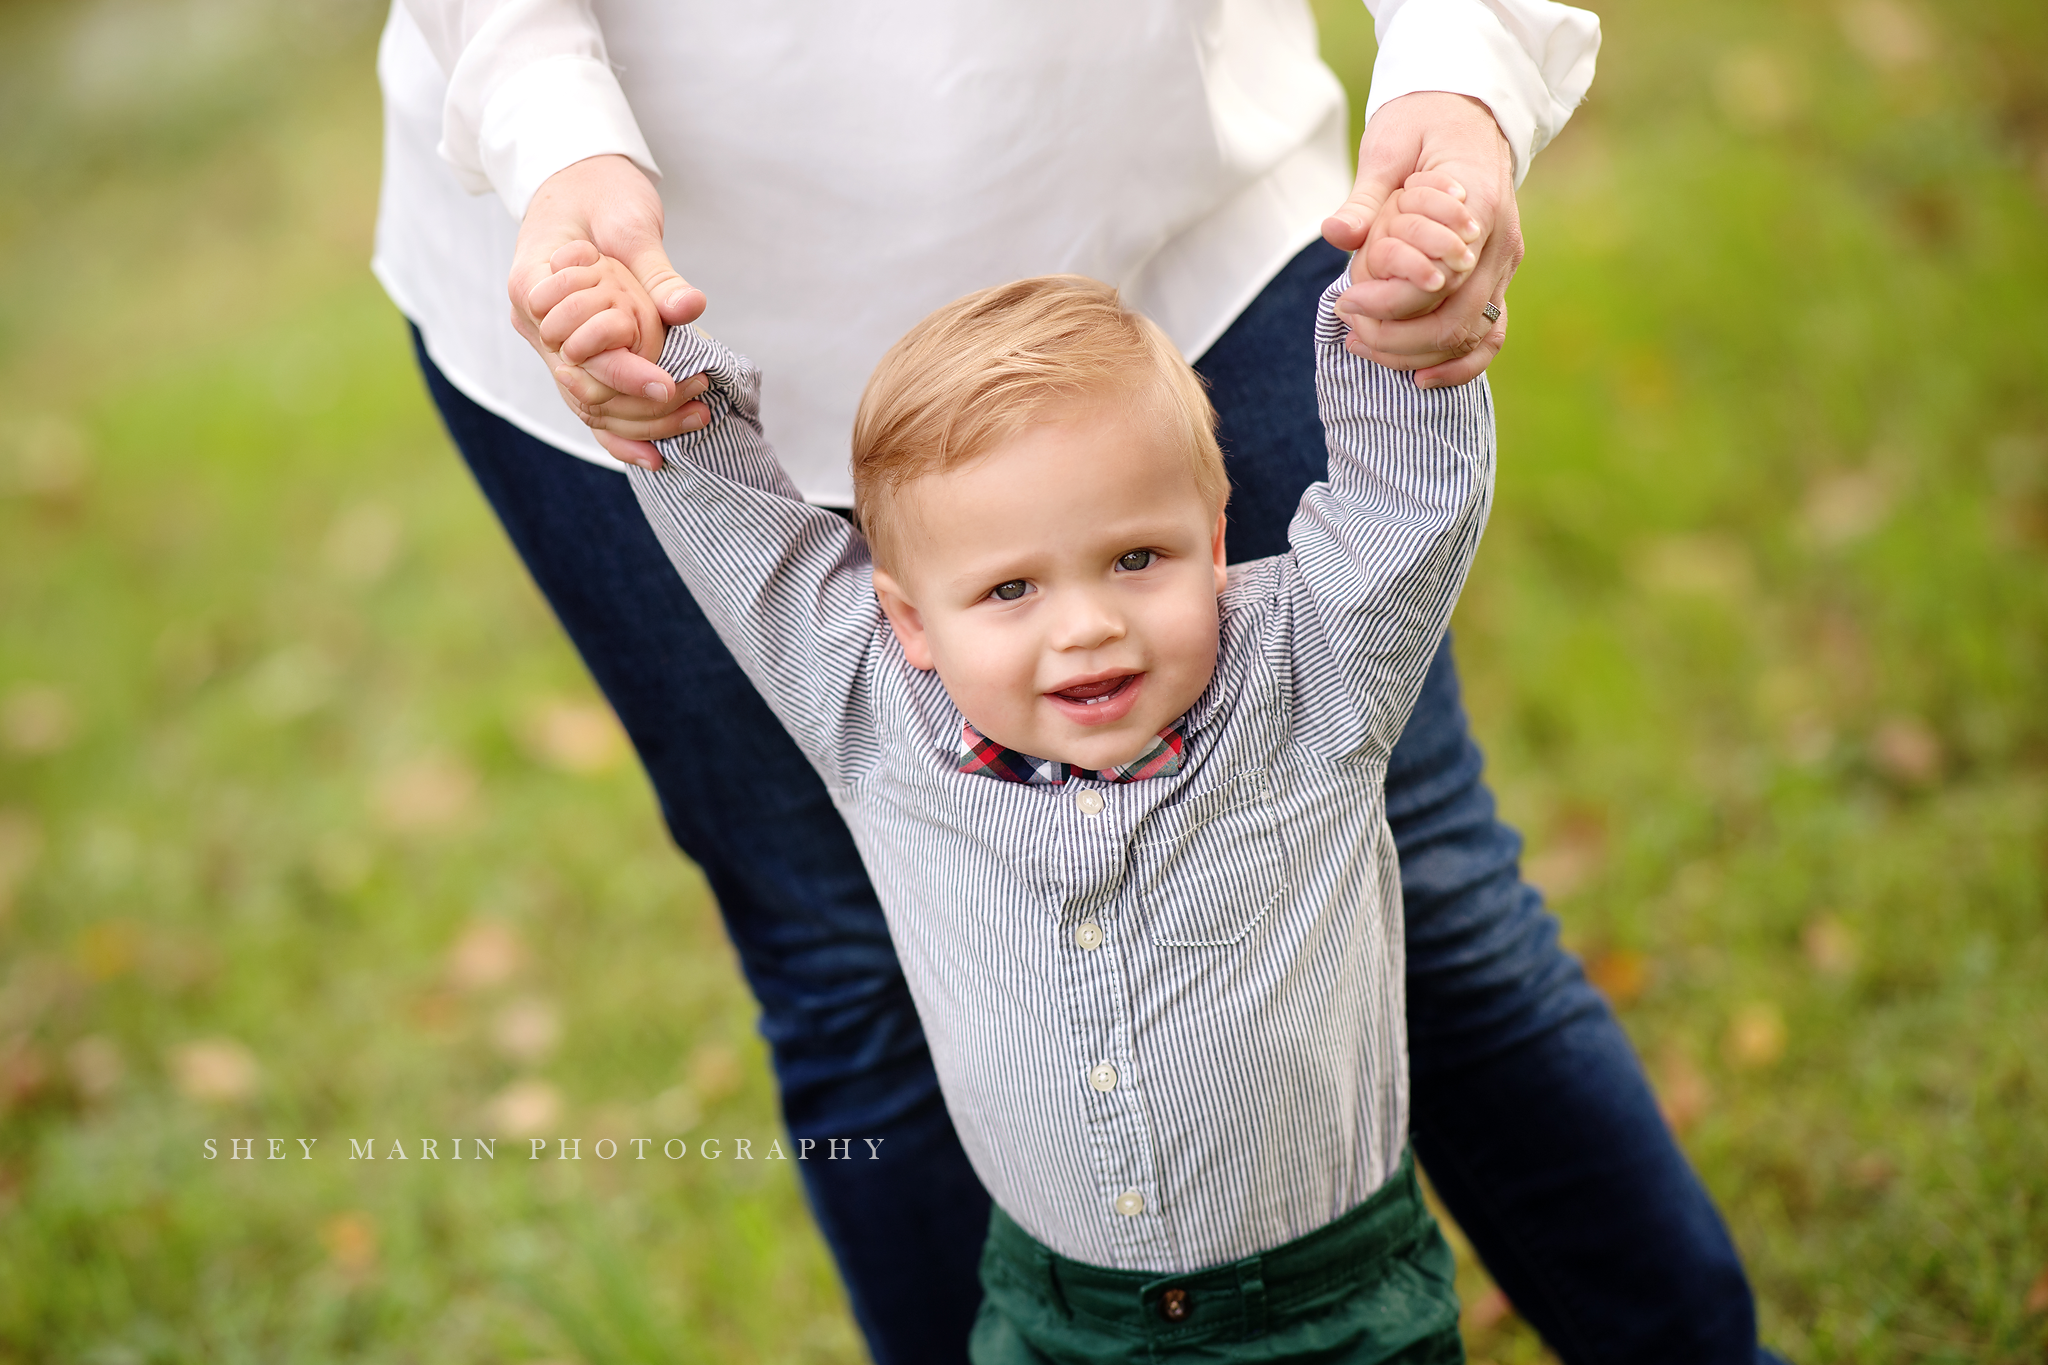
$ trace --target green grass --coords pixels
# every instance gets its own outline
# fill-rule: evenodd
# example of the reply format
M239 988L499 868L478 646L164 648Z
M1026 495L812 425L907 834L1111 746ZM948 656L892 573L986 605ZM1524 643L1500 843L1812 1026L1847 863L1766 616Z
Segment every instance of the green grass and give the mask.
M751 1009L701 881L669 848L641 780L588 710L595 696L434 423L394 314L364 270L376 183L375 7L164 4L0 7L0 1356L0 1362L859 1360L859 1344L788 1169L731 1162L533 1161L506 1139L494 1164L423 1163L416 1139L498 1132L507 1096L558 1105L551 1133L774 1137L777 1119ZM2028 1292L2048 1265L2048 200L2048 20L2038 6L1652 6L1609 7L1600 83L1524 190L1530 257L1514 289L1511 348L1494 369L1504 453L1496 518L1457 624L1470 701L1507 815L1529 833L1532 871L1613 997L1751 1265L1768 1339L1803 1361L2039 1361L2048 1331ZM312 1162L205 1160L204 1138L318 1136ZM1469 1322L1476 1359L1534 1360L1535 1339L1494 1303ZM1361 15L1326 4L1326 43L1361 93L1371 44ZM377 1135L386 1159L349 1162L347 1138Z

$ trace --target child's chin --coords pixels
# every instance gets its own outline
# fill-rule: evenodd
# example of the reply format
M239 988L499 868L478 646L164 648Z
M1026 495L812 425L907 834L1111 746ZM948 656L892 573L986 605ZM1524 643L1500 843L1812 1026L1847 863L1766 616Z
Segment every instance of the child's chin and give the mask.
M1154 732L1139 733L1135 727L1119 726L1114 736L1091 731L1084 743L1061 747L1069 749L1069 755L1058 758L1070 766L1097 771L1106 771L1132 761L1148 746Z

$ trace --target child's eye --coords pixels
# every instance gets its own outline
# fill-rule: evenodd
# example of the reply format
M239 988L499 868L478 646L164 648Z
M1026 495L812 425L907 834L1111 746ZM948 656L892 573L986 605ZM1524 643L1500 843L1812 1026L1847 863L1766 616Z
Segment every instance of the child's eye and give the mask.
M1139 549L1128 552L1121 556L1117 562L1119 569L1133 572L1140 571L1150 566L1158 557L1156 553L1147 549Z
M1012 580L996 586L989 595L995 599L1008 602L1018 600L1028 592L1028 583L1024 580Z

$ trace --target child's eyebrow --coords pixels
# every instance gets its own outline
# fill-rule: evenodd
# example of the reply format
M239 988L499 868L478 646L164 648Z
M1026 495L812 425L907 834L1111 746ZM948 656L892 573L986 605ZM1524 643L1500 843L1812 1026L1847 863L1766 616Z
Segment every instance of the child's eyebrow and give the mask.
M1031 579L1042 576L1043 564L1011 563L993 565L985 569L971 568L950 576L944 581L949 588L962 594L979 594L1007 582Z

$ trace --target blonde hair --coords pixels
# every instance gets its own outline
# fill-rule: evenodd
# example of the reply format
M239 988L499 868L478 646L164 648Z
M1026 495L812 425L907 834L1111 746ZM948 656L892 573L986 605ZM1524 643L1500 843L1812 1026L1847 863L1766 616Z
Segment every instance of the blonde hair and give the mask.
M972 462L1054 408L1097 397L1149 398L1180 441L1200 493L1220 510L1228 497L1228 479L1214 432L1216 418L1201 380L1155 323L1122 305L1115 288L1084 276L1058 275L1021 280L971 293L931 313L886 353L869 379L855 418L851 458L855 519L882 561L888 556L896 496L910 481Z

